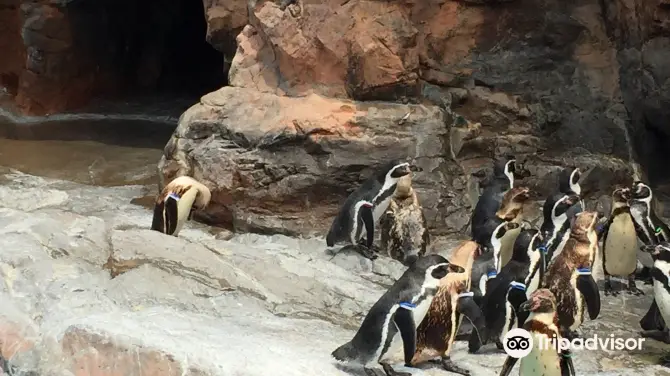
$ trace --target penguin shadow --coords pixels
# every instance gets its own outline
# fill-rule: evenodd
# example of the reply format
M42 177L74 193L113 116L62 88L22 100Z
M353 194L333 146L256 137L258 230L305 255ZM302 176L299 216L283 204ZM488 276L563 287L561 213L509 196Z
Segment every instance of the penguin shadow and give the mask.
M419 376L426 375L425 370L432 369L438 367L429 362L425 362L409 368L400 364L395 364L391 367L397 372L404 372ZM350 365L345 363L335 363L335 368L348 374L354 376L373 376L367 373L361 366ZM370 368L370 370L375 372L379 376L387 376L381 367Z
M348 244L341 247L326 248L324 252L326 255L330 256L329 261L331 261L339 255L344 254L354 254L366 259L373 261L377 259L381 250L381 249L374 245L371 249L368 249L363 250L361 245Z

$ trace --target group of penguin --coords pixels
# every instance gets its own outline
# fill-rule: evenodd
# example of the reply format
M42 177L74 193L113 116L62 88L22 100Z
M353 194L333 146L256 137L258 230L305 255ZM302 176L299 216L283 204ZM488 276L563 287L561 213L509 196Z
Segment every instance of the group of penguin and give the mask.
M446 258L437 254L426 254L430 238L425 217L416 192L412 187L412 173L422 170L409 162L394 160L383 165L346 199L332 223L325 240L329 248L344 244L372 260L382 251L408 268L370 309L353 339L330 353L337 361L361 365L368 376L377 375L379 365L387 376L408 376L412 373L396 371L390 364L390 359L402 349L405 367L414 367L427 362L436 363L448 371L464 375L471 373L449 359L454 341L466 336L470 353L476 353L484 344L495 343L500 350L506 333L513 328L525 328L538 344L540 339L578 338L577 330L587 315L593 321L600 314L600 292L591 272L599 255L605 277L604 294L618 295L611 285L611 276L628 278L628 294L642 295L635 282L638 269L637 250L647 251L655 262L649 270L655 300L640 322L644 336L670 343L666 322L670 319L670 230L652 210L652 188L638 180L631 187L618 187L612 193L613 206L609 217L603 218L595 211L586 211L579 182L581 175L579 168L566 168L560 173L557 191L546 199L543 208L543 223L538 230L523 219L523 208L530 197L530 189L514 185L531 174L512 155L495 160L492 177L481 183L482 192L471 217L471 240L463 242ZM166 185L155 201L152 229L175 237L195 210L203 210L212 198L209 189L191 177L181 176ZM541 349L536 346L529 355L520 360L519 375L528 376L576 375L569 350ZM500 373L508 376L518 359L508 356ZM462 333L462 317L467 317L472 327L470 333ZM376 227L380 231L381 247L374 246ZM638 237L644 246L638 249Z
M634 182L632 187L617 187L612 194L613 205L610 215L604 219L598 212L586 210L579 181L582 173L576 167L564 168L559 175L557 191L544 200L542 226L538 230L523 219L523 208L531 196L529 188L516 186L515 182L531 175L512 155L495 160L492 176L482 183L482 192L471 217L471 240L462 242L447 259L437 254L426 254L429 237L425 219L415 191L411 186L411 172L421 170L407 162L392 161L383 166L348 197L335 218L326 238L328 248L342 242L374 260L380 251L407 265L407 270L370 309L352 340L333 351L331 355L338 361L362 365L367 375L377 375L378 364L387 376L407 376L412 374L394 370L389 361L402 347L405 367L415 367L424 362L437 363L450 372L469 376L469 371L455 364L449 357L454 341L458 339L463 317L467 317L472 327L468 340L469 353L476 353L484 344L493 343L501 350L506 333L513 328L525 328L538 341L542 339L578 338L577 330L586 319L596 320L600 312L600 292L592 273L595 263L602 262L605 279L604 290L606 295L619 295L612 287L611 276L626 278L628 282L627 294L642 295L636 285L638 237L644 245L641 250L651 253L654 263L651 272L656 300L641 323L646 335L669 342L665 323L670 317L670 263L670 230L655 214L651 206L652 192L649 186L639 181ZM570 350L542 349L536 346L529 355L520 360L519 374L524 376L576 375ZM508 356L500 372L501 376L509 375L518 359ZM381 249L374 246L374 232L377 225L381 234ZM599 241L604 245L599 253Z

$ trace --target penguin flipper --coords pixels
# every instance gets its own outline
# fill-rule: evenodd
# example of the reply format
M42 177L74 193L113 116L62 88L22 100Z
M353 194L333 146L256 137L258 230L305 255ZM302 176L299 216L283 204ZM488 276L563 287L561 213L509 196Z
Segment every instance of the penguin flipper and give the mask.
M598 287L592 275L578 275L576 284L578 289L585 299L590 319L593 320L597 318L599 314L601 307L600 296Z
M164 202L164 207L163 211L165 224L164 222L165 233L170 235L174 233L177 227L178 217L178 201L171 196L168 196Z
M525 290L513 289L509 290L508 299L509 303L511 304L516 314L518 322L518 326L520 329L523 325L528 315L526 312L520 312L519 308L521 304L525 302L527 299Z
M571 352L568 350L564 350L560 355L560 364L561 376L576 376L576 371L575 373L574 365Z
M647 312L643 318L641 319L639 323L642 329L646 331L657 330L661 331L665 330L665 323L663 318L660 313L658 306L654 299Z
M467 317L473 326L479 336L481 343L486 343L488 338L488 334L483 313L471 295L464 296L461 296L458 300L457 309L459 313Z
M518 359L510 356L509 355L503 365L502 369L499 375L500 376L508 376L511 372L515 365Z
M394 321L400 332L403 343L405 365L409 366L416 351L416 329L413 317L412 311L402 306L400 306L396 311L394 315Z
M374 219L373 212L372 208L367 208L361 211L361 217L365 226L366 234L366 246L369 250L372 246L374 241Z
M155 204L153 216L151 229L157 231L164 233L165 231L165 222L164 215L165 201L162 201Z

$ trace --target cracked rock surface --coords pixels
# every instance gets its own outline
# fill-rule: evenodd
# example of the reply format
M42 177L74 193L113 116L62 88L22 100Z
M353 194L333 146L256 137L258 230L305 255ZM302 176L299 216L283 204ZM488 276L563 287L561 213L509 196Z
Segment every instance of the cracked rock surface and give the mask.
M68 376L224 375L255 376L274 374L287 376L364 374L358 369L347 373L330 358L330 352L353 336L366 311L403 271L402 265L383 256L372 262L352 253L326 254L323 239L243 234L221 241L209 227L190 221L177 239L147 229L152 212L129 201L147 194L147 186L96 187L32 176L4 169L0 175L0 352L21 375ZM649 340L640 353L577 351L575 361L579 375L669 374L654 364L666 346ZM637 338L637 322L650 303L650 288L644 287L648 296L604 298L602 317L584 326L584 336L613 334ZM457 342L451 358L478 376L498 375L505 356L487 347L483 354L467 355L465 342ZM415 375L447 375L444 371L429 368L413 370ZM446 239L438 249L447 254L455 239Z

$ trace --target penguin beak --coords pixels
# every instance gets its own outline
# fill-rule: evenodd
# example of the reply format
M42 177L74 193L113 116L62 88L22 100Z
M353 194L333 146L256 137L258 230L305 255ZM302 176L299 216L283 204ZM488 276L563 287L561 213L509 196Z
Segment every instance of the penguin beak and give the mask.
M421 172L424 170L418 166L411 164L410 163L409 170L412 172Z
M527 300L519 306L520 311L523 312L530 312L531 305L529 300Z
M655 255L659 254L661 250L661 246L657 245L646 245L641 247L640 246L640 250L644 252L649 253L653 255Z

